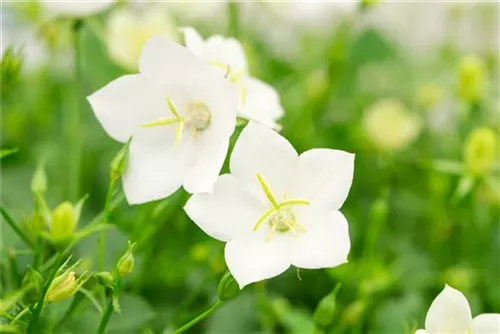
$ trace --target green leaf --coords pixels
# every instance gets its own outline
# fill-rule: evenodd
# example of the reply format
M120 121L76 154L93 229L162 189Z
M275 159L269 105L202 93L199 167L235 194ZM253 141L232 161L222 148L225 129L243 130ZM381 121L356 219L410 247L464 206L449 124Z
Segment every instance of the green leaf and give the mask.
M20 150L17 148L14 148L10 149L0 149L0 159L4 159L3 158L18 152Z

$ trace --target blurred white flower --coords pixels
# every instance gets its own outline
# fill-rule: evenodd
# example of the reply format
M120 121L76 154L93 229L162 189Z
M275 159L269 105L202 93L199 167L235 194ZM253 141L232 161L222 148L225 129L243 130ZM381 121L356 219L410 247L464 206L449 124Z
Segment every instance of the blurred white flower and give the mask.
M425 322L425 330L421 329L416 332L416 334L500 334L500 314L481 314L472 319L471 310L468 301L461 292L446 285L444 289L435 299L432 303L428 311Z
M137 64L142 48L148 39L154 35L160 35L175 40L177 39L177 34L175 22L164 6L153 5L142 8L138 8L133 6L127 6L112 12L107 20L105 38L109 55L119 65L128 70L132 71L137 69Z
M117 0L81 0L77 1L61 0L39 0L46 9L54 15L57 15L71 17L83 17L91 15L96 14L105 10L113 4Z
M124 190L129 203L134 204L146 202L167 197L183 185L186 191L193 193L211 191L227 154L229 139L235 127L238 94L234 86L220 76L212 67L208 66L199 58L183 47L162 37L154 36L144 44L139 63L140 74L122 76L95 93L88 98L96 116L107 133L116 140L124 143L131 136L128 167L123 177Z
M404 105L400 101L392 99L385 99L377 102L369 108L365 113L362 122L364 131L369 140L379 149L389 151L398 151L405 148L414 141L420 132L422 122L418 116L408 111Z
M249 76L247 62L242 45L237 39L224 37L219 35L214 35L205 40L201 37L197 31L192 28L182 28L185 38L186 47L203 59L210 65L216 68L233 83L238 86L240 95L239 102L239 113L242 117L253 120L270 127L277 127L276 121L283 116L284 112L277 91L270 85L258 79Z
M343 151L327 149L312 149L299 155L287 140L272 130L251 121L242 132L237 141L230 160L231 174L221 175L216 182L213 193L193 195L184 208L186 213L201 229L214 238L227 242L225 249L225 258L229 269L241 288L251 283L279 275L292 265L301 268L319 268L334 267L347 262L350 245L347 221L339 210L346 199L353 179L354 155Z

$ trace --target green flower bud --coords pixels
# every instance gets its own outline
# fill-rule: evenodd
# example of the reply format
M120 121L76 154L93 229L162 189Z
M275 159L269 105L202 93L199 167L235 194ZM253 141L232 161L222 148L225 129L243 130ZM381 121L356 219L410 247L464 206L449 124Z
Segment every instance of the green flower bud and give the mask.
M445 94L443 87L435 83L427 83L419 88L417 92L417 96L416 97L418 105L422 108L427 110L433 107L439 103L443 98Z
M53 241L57 243L66 241L72 237L76 229L78 217L77 212L75 212L74 206L68 202L63 202L55 208L52 214L52 220L50 232Z
M39 164L33 175L31 183L31 189L33 193L33 194L42 195L46 192L47 188L47 177L44 168L42 164Z
M240 290L238 284L234 278L228 270L223 276L219 282L218 287L218 296L219 300L224 301L226 301L234 297L238 294Z
M481 175L488 171L494 164L498 157L497 153L498 147L498 135L492 130L488 128L479 128L472 131L466 139L464 150L464 155L465 163L471 172L476 175Z
M110 272L104 271L103 272L99 272L94 275L94 276L97 280L99 284L105 287L109 287L113 286L114 282L114 278L112 274Z
M318 327L325 329L331 325L333 321L336 311L336 297L339 290L340 290L341 284L337 284L333 290L320 301L313 315L313 320Z
M342 315L342 321L345 325L350 326L355 325L353 324L359 323L360 320L363 316L366 310L367 305L364 301L358 300L347 306Z
M481 58L474 56L467 56L462 59L459 66L459 83L458 92L460 97L465 101L473 103L478 101L484 93L487 79L486 67L484 62Z
M2 96L14 90L14 88L18 82L20 77L22 62L22 55L20 51L10 47L5 50L4 55L1 55L0 71L2 84L1 89Z
M86 280L83 275L76 279L75 272L68 270L60 275L54 278L47 291L45 298L45 303L51 302L55 302L63 300L68 298L75 294L84 283Z
M130 138L126 143L119 151L115 156L112 161L110 165L110 176L112 180L116 180L124 173L126 169L128 164L129 146L132 138Z
M130 243L130 240L128 243L128 248L126 252L119 260L117 264L117 269L121 277L122 276L123 277L129 274L133 270L134 266L134 262L133 249L135 248L136 244L137 243Z
M22 281L22 289L26 289L25 296L29 302L36 302L43 288L44 280L41 274L36 270L30 267L25 274Z

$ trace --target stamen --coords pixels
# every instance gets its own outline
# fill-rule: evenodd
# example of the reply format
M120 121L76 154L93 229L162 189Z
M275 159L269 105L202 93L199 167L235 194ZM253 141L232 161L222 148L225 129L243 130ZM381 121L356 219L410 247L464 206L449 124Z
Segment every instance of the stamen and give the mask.
M279 210L278 204L273 193L272 192L269 186L262 175L258 173L257 172L257 177L262 188L263 189L266 196L275 208L277 210Z
M141 124L141 127L149 127L162 126L174 124L182 121L181 119L177 118L173 118L167 117L169 118L165 118L154 121Z

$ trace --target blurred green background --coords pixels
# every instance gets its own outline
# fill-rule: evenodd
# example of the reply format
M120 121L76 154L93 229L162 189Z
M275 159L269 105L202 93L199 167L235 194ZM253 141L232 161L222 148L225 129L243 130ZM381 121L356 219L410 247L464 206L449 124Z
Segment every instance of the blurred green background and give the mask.
M80 31L82 88L75 81L72 42L72 20L51 17L35 2L3 4L2 17L1 149L18 148L17 152L1 159L1 202L17 223L29 226L34 208L30 183L36 167L43 163L48 177L47 201L51 208L62 202L88 195L79 224L80 229L103 209L109 178L109 163L121 146L105 134L84 98L122 74L135 71L110 53L112 16L119 12L136 18L129 27L114 27L124 34L117 48L140 49L142 41L153 33L161 33L183 42L175 27L194 26L205 37L215 34L238 37L245 47L251 75L270 83L279 91L285 111L281 132L300 152L317 147L340 149L357 154L353 187L342 210L349 222L352 247L348 264L325 270L290 270L275 278L249 286L190 332L194 333L313 333L313 313L319 301L341 282L331 333L410 333L423 326L427 307L447 283L465 293L474 313L500 312L500 197L499 130L500 122L498 50L499 4L413 2L409 3L369 2L345 3L182 3L117 3L108 11L83 21ZM223 243L211 239L188 219L182 208L189 196L182 189L168 199L132 207L122 200L110 217L116 228L107 232L106 268L110 271L126 248L127 239L138 242L135 269L125 282L121 301L122 315L112 315L109 333L169 333L204 310L217 298L217 283L225 270ZM1 298L18 288L20 279L34 256L2 220L1 233ZM88 301L54 329L54 324L66 311L72 300L51 304L43 314L43 328L58 333L94 333L100 317ZM81 241L73 253L91 270L97 270L96 234ZM76 181L71 173L72 145L76 139L83 145L79 177ZM156 26L147 16L152 11L161 16ZM74 116L79 103L83 109L75 128ZM44 252L47 257L53 252L48 244ZM71 194L78 184L78 197ZM232 136L234 142L241 128Z

